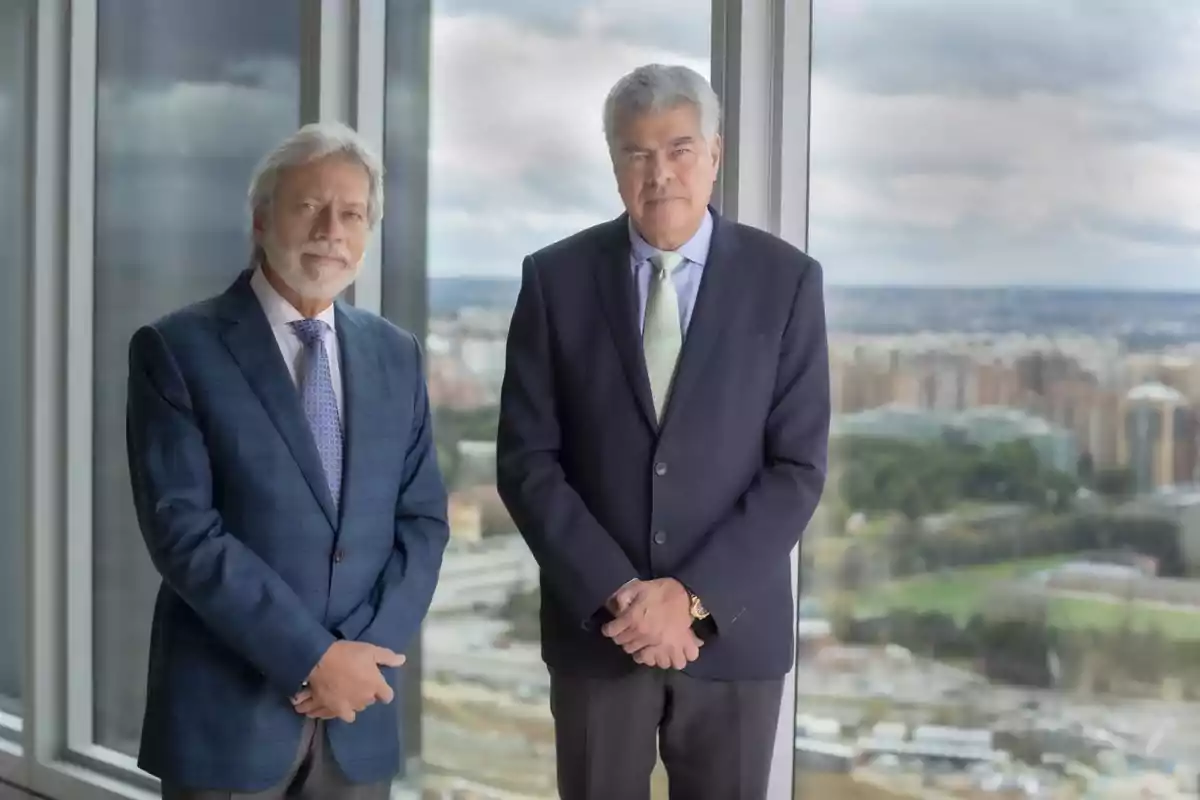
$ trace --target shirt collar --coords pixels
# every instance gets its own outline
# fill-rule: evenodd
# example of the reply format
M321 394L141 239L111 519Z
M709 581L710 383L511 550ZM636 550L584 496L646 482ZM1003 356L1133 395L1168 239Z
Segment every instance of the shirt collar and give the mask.
M714 225L711 210L707 210L703 218L700 227L695 234L676 251L688 261L703 266L706 262L709 250ZM645 241L636 229L630 219L629 224L629 232L633 256L636 262L640 263L647 260L659 251Z
M293 305L282 296L266 278L260 265L255 268L250 283L272 328L282 327L305 318ZM335 331L335 303L329 306L315 318L326 323L330 329Z

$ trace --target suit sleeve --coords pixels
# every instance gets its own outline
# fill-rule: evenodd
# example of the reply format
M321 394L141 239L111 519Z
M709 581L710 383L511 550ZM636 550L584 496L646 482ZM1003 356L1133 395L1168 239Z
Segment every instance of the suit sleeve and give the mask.
M702 544L675 574L676 579L699 597L709 611L719 633L733 625L746 608L761 576L777 569L780 560L787 559L811 519L821 495L825 482L830 414L829 368L821 268L811 261L799 281L781 345L775 390L764 431L765 464L732 510L721 522L711 529Z
M559 460L561 438L546 309L535 263L529 256L523 266L522 283L509 329L505 373L502 385L497 445L497 485L500 496L559 600L584 627L622 586L639 575L620 546L597 521L567 479Z
M167 586L191 608L215 635L257 668L286 695L297 691L334 640L278 574L227 529L213 504L213 479L204 434L196 419L188 387L164 339L155 327L144 327L136 332L130 343L127 409L127 448L134 503L140 528L152 561Z
M414 423L396 503L394 550L380 577L373 600L358 607L337 630L340 636L385 647L399 653L407 647L419 629L432 601L449 536L446 489L437 463L427 385L424 377L419 345L410 337L415 359Z

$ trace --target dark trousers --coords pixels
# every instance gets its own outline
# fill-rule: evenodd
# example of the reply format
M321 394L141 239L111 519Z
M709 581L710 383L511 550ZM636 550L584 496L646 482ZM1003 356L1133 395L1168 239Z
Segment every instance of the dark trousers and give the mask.
M305 727L296 759L284 780L277 786L263 792L243 793L212 789L187 789L171 786L165 781L162 788L162 800L293 800L387 800L390 794L390 782L370 784L352 784L344 776L331 755L326 738L324 722L309 720Z
M620 678L596 678L551 671L551 708L555 723L559 796L563 800L650 800L650 777L660 752L667 773L671 800L765 800L782 695L783 680L725 682L695 679L677 671L641 667Z

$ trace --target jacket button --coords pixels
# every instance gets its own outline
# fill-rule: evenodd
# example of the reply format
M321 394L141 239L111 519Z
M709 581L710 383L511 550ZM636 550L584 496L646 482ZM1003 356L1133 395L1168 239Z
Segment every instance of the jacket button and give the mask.
M666 463L659 461L654 465L654 469L655 475L661 477L666 475L668 470Z
M344 557L344 551L340 548L335 551L333 555L333 559L335 563L341 563Z
M653 540L655 544L661 545L665 543L667 539L667 535L664 531L660 530L655 532L653 536Z

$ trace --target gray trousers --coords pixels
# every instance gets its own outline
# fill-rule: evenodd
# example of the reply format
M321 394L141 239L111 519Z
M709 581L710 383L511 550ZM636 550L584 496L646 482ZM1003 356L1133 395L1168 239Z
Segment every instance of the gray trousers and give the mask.
M199 790L173 787L164 782L162 789L162 800L389 800L391 786L390 782L370 784L351 784L344 776L332 757L325 734L325 722L310 719L305 726L296 759L286 778L277 786L263 792L245 793L209 789Z
M562 800L649 800L651 775L659 754L667 772L670 800L765 800L782 695L783 680L747 681L715 681L693 678L677 671L641 667L620 678L592 678L551 671L551 704L555 725L559 793Z

